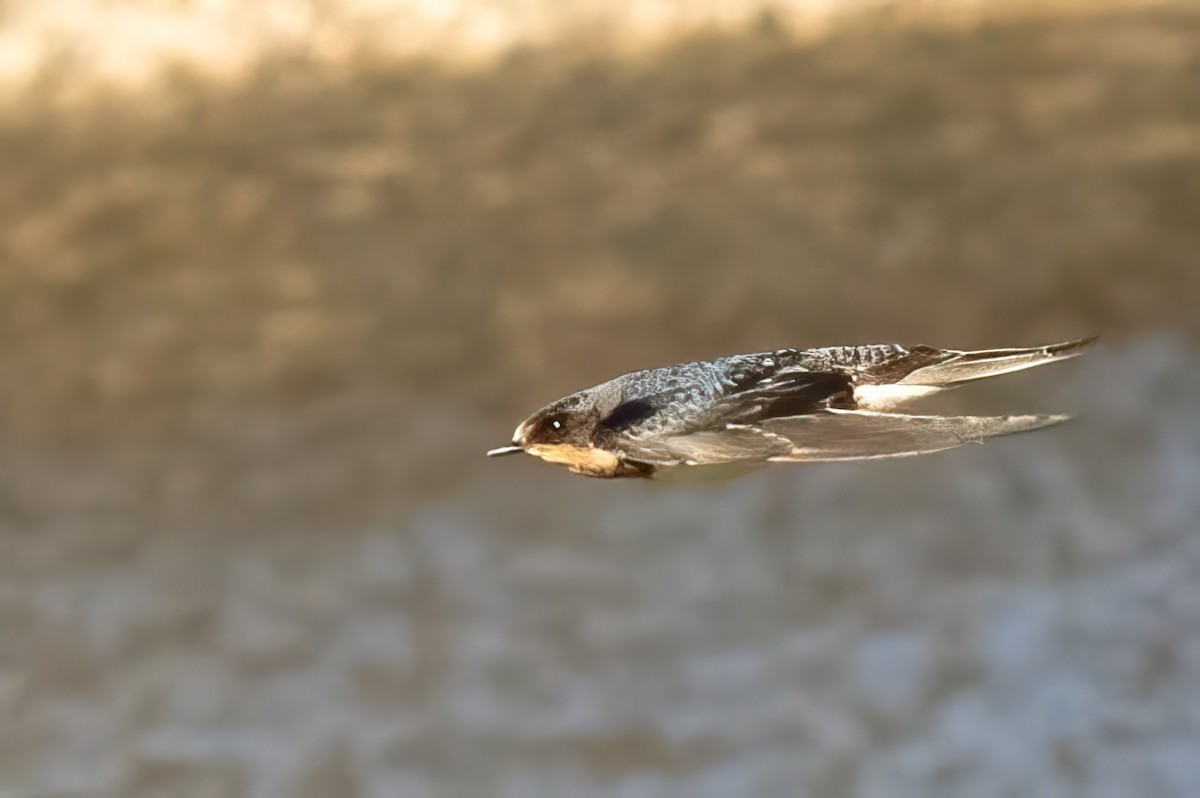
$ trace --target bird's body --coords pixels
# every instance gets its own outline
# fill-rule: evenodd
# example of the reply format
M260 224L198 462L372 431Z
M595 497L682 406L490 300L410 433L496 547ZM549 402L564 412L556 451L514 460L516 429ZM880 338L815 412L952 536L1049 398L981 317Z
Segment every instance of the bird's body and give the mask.
M581 474L599 477L652 477L680 467L751 463L869 459L928 453L995 436L1034 429L1064 420L1065 416L1035 415L985 417L908 415L894 412L901 404L968 382L1064 359L1078 354L1089 340L1033 348L963 351L889 344L776 351L732 356L629 373L553 402L522 423L515 432L512 446L490 451L489 455L523 451Z

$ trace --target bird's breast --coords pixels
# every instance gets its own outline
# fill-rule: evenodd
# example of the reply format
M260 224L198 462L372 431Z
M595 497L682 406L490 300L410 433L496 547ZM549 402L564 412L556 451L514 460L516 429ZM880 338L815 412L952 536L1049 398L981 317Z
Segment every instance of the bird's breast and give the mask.
M547 462L564 465L572 472L592 476L607 477L616 476L620 469L621 462L617 455L604 449L574 444L535 444L527 448L527 452Z

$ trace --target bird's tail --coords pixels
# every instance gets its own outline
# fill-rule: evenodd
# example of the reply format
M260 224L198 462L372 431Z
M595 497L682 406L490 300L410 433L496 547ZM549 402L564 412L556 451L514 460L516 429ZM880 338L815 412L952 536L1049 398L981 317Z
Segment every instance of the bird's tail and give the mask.
M947 358L916 369L900 380L898 384L944 388L1059 361L1079 355L1097 337L1092 337L1039 347L964 351L946 351Z

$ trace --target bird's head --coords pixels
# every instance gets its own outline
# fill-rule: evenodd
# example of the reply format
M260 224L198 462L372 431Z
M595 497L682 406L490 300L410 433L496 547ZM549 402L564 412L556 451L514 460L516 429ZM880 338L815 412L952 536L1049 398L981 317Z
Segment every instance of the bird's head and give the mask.
M587 446L601 417L598 398L592 391L583 391L558 400L537 411L519 425L513 433L512 446L494 450L488 454L506 454L518 451L528 451L536 447L570 445Z
M610 393L601 387L587 390L560 399L535 412L515 429L511 445L488 451L489 456L524 452L550 462L561 464L578 473L594 473L608 471L616 467L617 459L615 455L596 446L596 432L602 420L611 411L612 403Z

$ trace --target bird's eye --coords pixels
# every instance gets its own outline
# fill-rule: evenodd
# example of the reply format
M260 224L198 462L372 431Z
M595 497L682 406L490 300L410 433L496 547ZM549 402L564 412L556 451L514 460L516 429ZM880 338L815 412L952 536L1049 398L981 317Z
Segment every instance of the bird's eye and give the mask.
M556 430L560 429L562 425L558 418L551 421L552 427Z

